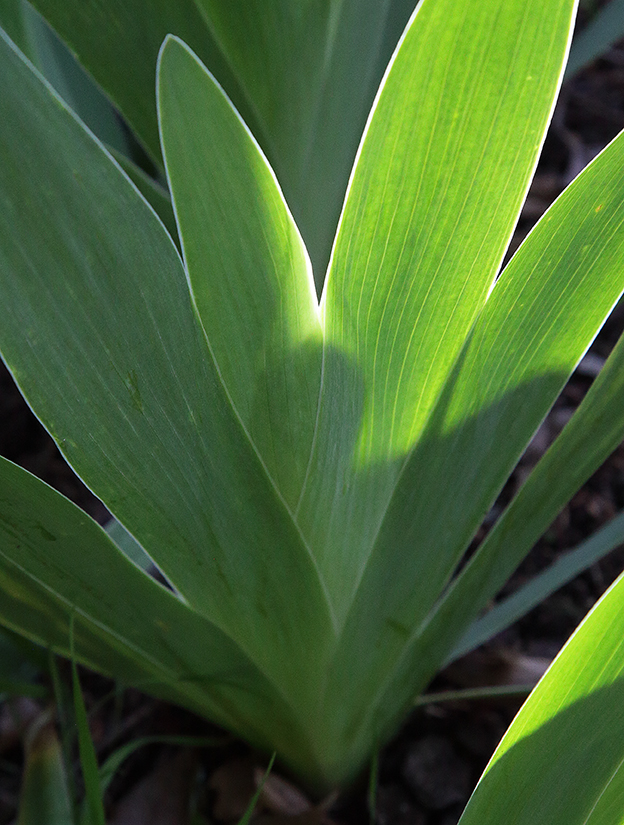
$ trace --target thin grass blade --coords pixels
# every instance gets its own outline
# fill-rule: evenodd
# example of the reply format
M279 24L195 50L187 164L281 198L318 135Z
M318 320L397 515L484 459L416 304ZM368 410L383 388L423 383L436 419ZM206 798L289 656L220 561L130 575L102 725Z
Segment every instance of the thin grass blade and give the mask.
M74 615L70 620L70 643L72 678L72 690L74 706L74 712L77 728L80 761L85 789L85 809L86 815L82 818L83 825L106 825L102 794L100 788L98 764L94 746L89 727L88 719L75 658L74 639Z
M141 748L155 744L192 748L205 748L218 747L224 744L225 738L175 735L165 735L146 736L135 739L114 751L103 763L99 770L100 794L104 794L122 764L135 752Z
M548 597L605 556L624 543L624 513L621 513L576 548L566 553L541 573L537 575L511 595L499 602L471 626L449 657L449 662L464 655L490 639L524 616Z

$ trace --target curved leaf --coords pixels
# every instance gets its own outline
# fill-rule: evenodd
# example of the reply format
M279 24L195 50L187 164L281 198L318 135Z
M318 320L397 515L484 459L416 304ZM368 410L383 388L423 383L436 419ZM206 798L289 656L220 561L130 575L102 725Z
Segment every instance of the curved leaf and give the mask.
M624 716L621 711L624 700L624 577L621 577L595 607L574 634L524 705L499 745L460 820L461 825L497 825L502 822L517 825L620 825L624 808Z
M317 302L308 255L273 174L260 149L233 107L196 57L180 41L170 38L164 45L159 62L158 96L164 154L191 286L202 324L222 379L245 428L289 506L295 507L302 487L312 443L320 383L322 338Z
M0 230L5 240L0 255L0 278L4 308L0 342L7 362L27 398L78 473L150 555L186 600L242 645L262 670L275 676L285 692L300 697L302 711L317 697L307 669L299 666L300 651L311 657L309 671L316 672L334 638L326 597L314 563L232 411L193 308L181 261L162 224L113 160L3 39L0 43L1 72L7 80L0 91L3 119L0 131L0 153L4 160L0 172Z
M322 286L340 210L356 150L375 92L402 30L417 0L270 0L196 0L237 77L260 126L260 139L273 165L309 249L319 290Z
M5 459L0 459L0 622L31 639L69 657L70 651L70 621L74 618L76 658L99 671L196 710L240 731L255 727L253 719L265 715L277 698L274 690L235 643L203 617L199 616L128 560L89 516L41 481Z

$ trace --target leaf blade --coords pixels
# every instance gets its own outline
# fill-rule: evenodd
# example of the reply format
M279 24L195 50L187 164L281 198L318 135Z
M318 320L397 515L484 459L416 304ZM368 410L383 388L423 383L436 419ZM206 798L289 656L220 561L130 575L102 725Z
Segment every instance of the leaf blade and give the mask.
M299 520L320 561L341 621L345 617L404 462L419 437L494 278L524 197L554 102L568 41L574 2L553 2L533 10L521 2L455 3L424 0L415 13L381 87L362 142L346 200L322 302L326 336L324 386L310 476L327 482L306 487Z
M321 332L317 302L308 256L273 173L250 132L200 61L181 41L169 37L160 53L158 79L160 120L164 151L191 287L206 336L221 377L244 426L291 510L296 506L307 467L316 414L321 372Z
M424 688L447 654L446 640L472 617L473 603L483 604L478 595L482 582L476 573L470 578L475 589L461 589L463 599L439 599L480 523L527 444L624 288L621 272L624 250L620 231L624 215L620 174L624 153L624 136L620 136L598 157L554 205L514 257L495 286L466 343L453 375L429 422L430 429L406 465L361 584L337 652L336 688L349 670L359 666L366 675L377 669L386 686L368 712L384 719L383 707L406 703L416 690ZM395 676L387 680L392 649L398 654ZM495 563L480 569L486 579L499 573ZM605 436L605 441L613 441L615 426ZM618 380L615 396L621 392Z
M327 603L314 563L243 433L224 393L194 311L181 263L169 236L141 196L113 161L3 39L0 58L13 83L4 85L3 102L7 125L0 137L4 158L2 188L4 202L0 266L5 302L2 347L14 376L76 470L143 547L185 598L247 649L263 670L269 670L285 689L313 701L314 688L294 662L292 651L311 649L318 665L334 635ZM292 588L280 586L287 569ZM41 209L48 209L48 221L40 221Z
M624 792L621 703L623 694L622 663L624 580L621 576L582 623L524 705L495 752L460 821L464 825L505 821L517 825L524 823L554 823L604 825L621 821Z

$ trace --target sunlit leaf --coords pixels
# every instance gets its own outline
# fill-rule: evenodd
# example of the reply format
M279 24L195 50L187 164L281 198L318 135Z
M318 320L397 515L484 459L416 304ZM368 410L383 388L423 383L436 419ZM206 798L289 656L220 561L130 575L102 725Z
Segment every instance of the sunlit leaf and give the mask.
M185 259L198 312L221 377L234 406L277 486L292 509L296 506L306 473L317 412L321 372L322 341L317 299L307 254L273 173L249 131L222 92L195 57L178 41L171 39L165 44L159 64L159 104L163 145Z
M624 808L624 717L621 711L624 700L624 578L620 578L580 626L531 695L507 732L491 760L460 821L462 825L498 825L502 822L516 825L620 825Z
M246 94L261 131L258 136L272 162L309 249L319 290L322 285L338 218L353 161L366 118L383 72L417 0L270 0L196 0Z

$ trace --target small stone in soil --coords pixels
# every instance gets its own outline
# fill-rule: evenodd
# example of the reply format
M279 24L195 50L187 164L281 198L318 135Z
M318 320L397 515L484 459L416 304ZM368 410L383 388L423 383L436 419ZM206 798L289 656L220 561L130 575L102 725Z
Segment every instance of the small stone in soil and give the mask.
M380 785L377 792L376 811L376 825L426 825L426 818L424 812L417 807L413 801L397 783L387 785Z
M470 766L457 753L448 739L438 735L429 735L416 742L409 750L403 765L403 778L418 800L423 806L431 810L441 810L457 803L466 801L470 791Z

